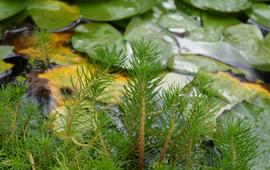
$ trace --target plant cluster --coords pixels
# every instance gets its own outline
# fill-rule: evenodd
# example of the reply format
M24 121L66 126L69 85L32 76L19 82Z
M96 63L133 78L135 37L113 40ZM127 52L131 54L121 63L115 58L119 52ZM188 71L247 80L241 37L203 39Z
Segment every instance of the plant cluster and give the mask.
M29 102L23 95L26 90L25 85L11 85L0 89L0 167L4 169L125 169L154 169L158 170L175 169L250 169L255 164L254 159L257 155L256 146L256 138L250 123L244 120L226 119L216 124L214 117L217 93L211 87L211 80L200 72L193 81L183 88L173 85L165 91L160 88L164 74L162 71L157 48L154 44L146 41L137 41L132 43L133 56L129 63L128 71L130 78L128 84L124 87L122 102L117 106L110 106L102 101L107 99L106 89L115 79L118 66L126 64L126 58L123 52L103 47L97 47L93 65L86 64L77 72L79 79L73 85L78 87L66 104L64 112L57 112L53 115L51 120L46 120L42 117L38 108ZM213 143L210 147L208 143Z

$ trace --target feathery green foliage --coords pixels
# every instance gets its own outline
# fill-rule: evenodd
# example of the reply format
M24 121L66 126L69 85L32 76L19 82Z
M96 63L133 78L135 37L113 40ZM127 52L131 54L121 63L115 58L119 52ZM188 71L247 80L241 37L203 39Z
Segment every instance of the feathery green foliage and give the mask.
M255 164L254 159L258 154L256 150L258 146L256 143L256 138L254 135L254 131L249 121L245 120L236 120L232 118L228 118L223 120L217 130L216 141L217 146L221 153L222 157L219 161L219 165L221 168L228 169L236 170L241 169L251 169Z
M98 47L95 54L93 64L84 64L77 72L78 81L72 81L75 90L73 95L68 99L62 112L58 111L49 121L41 116L39 108L23 96L27 89L26 85L20 84L7 86L0 89L0 169L95 169L100 170L107 169L111 170L128 169L153 169L157 170L180 169L250 169L254 164L254 159L257 155L256 146L256 138L253 134L253 129L247 121L241 120L224 119L221 123L216 125L215 119L216 105L216 97L220 95L211 88L212 80L201 72L184 88L180 88L174 85L165 90L160 89L164 75L159 58L158 48L148 41L137 41L132 43L133 56L130 61L126 64L126 57L122 51L117 51L116 48ZM129 81L123 90L123 98L120 106L113 106L106 104L107 97L106 89L116 78L115 71L120 71L117 67L128 64ZM204 143L210 139L213 143L213 148L205 148ZM54 129L49 129L55 120Z
M124 98L122 107L123 113L123 119L129 137L132 145L133 146L129 146L135 150L139 150L138 157L139 157L138 168L143 169L145 142L145 138L150 137L150 131L153 124L154 116L158 111L158 101L157 94L159 90L157 86L161 83L162 77L161 72L161 64L159 60L159 55L157 49L155 45L149 42L137 41L132 44L133 53L133 57L130 63L131 67L129 72L131 76L128 85L124 89Z

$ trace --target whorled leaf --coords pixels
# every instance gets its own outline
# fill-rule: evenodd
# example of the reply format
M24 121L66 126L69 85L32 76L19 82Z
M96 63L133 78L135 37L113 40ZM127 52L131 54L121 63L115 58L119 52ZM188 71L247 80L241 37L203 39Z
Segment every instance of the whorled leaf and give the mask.
M270 163L269 159L270 155L270 147L269 143L270 139L270 129L268 125L268 121L270 117L269 113L270 111L270 95L268 94L269 95L264 95L256 96L247 100L245 100L235 106L230 110L225 112L219 119L225 117L238 117L247 119L251 121L253 125L256 129L256 135L258 136L258 140L257 141L259 145L258 149L259 153L258 157L256 158L256 162L258 162L253 169L257 169L266 170L270 168Z

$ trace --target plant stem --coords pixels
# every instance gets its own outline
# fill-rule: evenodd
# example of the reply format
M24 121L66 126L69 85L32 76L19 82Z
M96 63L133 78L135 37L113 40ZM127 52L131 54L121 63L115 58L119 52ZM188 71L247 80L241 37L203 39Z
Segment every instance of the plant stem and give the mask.
M192 169L192 139L190 139L188 145L188 154L187 165L187 169L190 170Z
M14 116L13 120L12 127L12 137L14 137L16 133L16 124L18 116L19 108L20 108L20 104L19 102L16 106L16 109L13 115L14 115L13 118Z
M161 151L159 163L161 163L164 159L166 153L168 149L171 139L172 133L173 135L175 121L174 118L175 120L175 115L173 111L172 115L172 119L171 124L168 135L167 134L166 140L163 147L163 150Z
M36 170L35 165L35 163L32 155L31 152L27 151L27 156L29 160L31 167L32 170Z
M145 110L145 99L146 98L142 97L141 104L141 115L140 124L139 141L139 156L138 169L141 170L143 169L144 159L144 144L145 128L145 113L146 115Z

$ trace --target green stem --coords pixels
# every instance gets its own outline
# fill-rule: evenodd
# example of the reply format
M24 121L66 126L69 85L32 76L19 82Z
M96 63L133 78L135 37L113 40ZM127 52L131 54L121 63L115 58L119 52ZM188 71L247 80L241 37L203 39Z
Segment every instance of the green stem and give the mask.
M168 135L167 134L166 140L163 147L163 150L161 151L159 163L160 163L164 160L165 154L166 154L169 147L170 141L171 141L171 137L173 133L174 129L175 122L174 118L175 120L175 115L173 111L172 115L172 119L171 124Z

